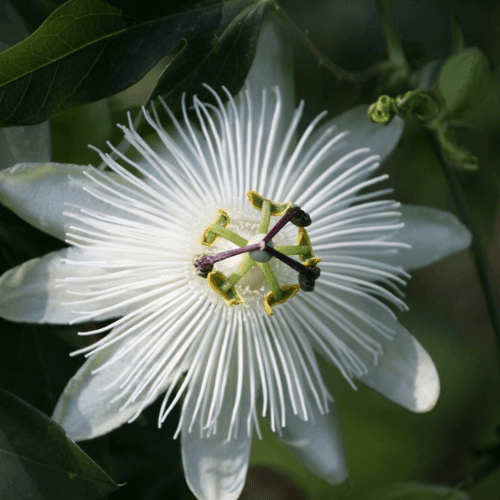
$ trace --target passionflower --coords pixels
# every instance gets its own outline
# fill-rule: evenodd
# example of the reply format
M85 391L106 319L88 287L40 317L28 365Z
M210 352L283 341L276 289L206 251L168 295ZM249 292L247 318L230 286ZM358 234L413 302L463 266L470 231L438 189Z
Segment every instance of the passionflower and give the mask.
M111 154L99 153L107 168L54 164L21 164L1 173L0 193L4 204L35 226L72 245L8 271L0 280L1 315L9 320L45 323L79 323L112 319L106 326L83 334L107 333L98 342L77 352L89 357L60 396L53 417L74 440L91 439L135 419L147 405L161 397L159 427L177 403L182 406L178 428L187 483L199 499L237 499L245 480L253 431L259 432L259 416L277 433L286 448L320 477L334 484L348 477L340 419L317 365L316 353L335 364L353 388L358 380L415 413L430 410L438 399L439 381L435 366L423 347L398 321L393 309L406 310L401 290L410 270L424 266L469 246L470 234L452 215L431 208L403 206L389 198L388 176L375 174L381 160L394 149L403 128L398 118L385 128L369 123L362 106L322 124L323 112L296 138L303 103L294 111L289 49L273 17L265 18L255 59L244 88L234 99L224 87L227 103L211 88L215 104L183 100L183 120L179 123L165 106L173 124L163 127L156 111L143 111L155 135L143 139L130 123L121 127L134 152L125 154L111 146Z

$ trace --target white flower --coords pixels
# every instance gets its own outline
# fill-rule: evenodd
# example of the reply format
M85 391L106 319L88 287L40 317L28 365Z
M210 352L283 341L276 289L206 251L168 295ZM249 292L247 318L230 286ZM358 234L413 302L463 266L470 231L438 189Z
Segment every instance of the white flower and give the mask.
M352 386L357 379L404 407L417 412L431 410L439 395L439 380L434 364L420 344L399 322L387 304L406 310L400 290L409 270L424 266L469 246L470 234L452 215L430 208L404 206L383 197L390 193L385 175L373 177L380 161L394 149L403 128L399 118L385 128L367 122L365 108L357 108L319 126L321 114L295 143L296 128L304 105L293 111L293 93L289 79L289 50L270 16L263 25L256 56L244 90L224 106L214 91L217 107L194 99L195 120L188 118L184 102L184 120L163 130L156 116L146 115L157 136L147 143L130 127L122 127L126 138L136 149L135 160L101 154L110 171L73 165L47 164L22 164L1 173L1 201L35 226L70 243L71 247L28 262L4 274L0 281L0 314L9 320L45 323L73 323L119 318L93 333L108 332L107 336L83 351L90 357L67 386L52 416L76 441L97 437L137 417L145 406L162 397L159 425L183 396L179 428L187 483L199 499L237 499L244 483L253 431L258 429L258 416L262 414L288 450L319 476L334 484L347 479L347 470L340 419L317 366L315 352L334 363ZM289 222L270 240L275 249L272 257L262 242L271 227L289 214L290 202L301 206L313 221L304 232ZM212 256L252 243L262 249L217 261L208 279L198 276L192 260L204 254ZM307 275L302 263L322 269L313 291L297 291L297 279ZM276 257L276 252L294 254L296 271ZM269 219L264 210L270 206L276 213ZM135 168L133 176L124 166Z

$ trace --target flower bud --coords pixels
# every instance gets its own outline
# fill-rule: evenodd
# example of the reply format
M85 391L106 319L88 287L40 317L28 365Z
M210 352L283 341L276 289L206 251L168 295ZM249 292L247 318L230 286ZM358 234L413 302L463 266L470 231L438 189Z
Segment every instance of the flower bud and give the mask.
M445 102L448 114L451 114L457 117L461 116L468 107L472 106L481 100L484 96L491 78L491 74L489 62L482 52L476 47L469 47L447 59L441 69L438 80L435 86L440 92Z

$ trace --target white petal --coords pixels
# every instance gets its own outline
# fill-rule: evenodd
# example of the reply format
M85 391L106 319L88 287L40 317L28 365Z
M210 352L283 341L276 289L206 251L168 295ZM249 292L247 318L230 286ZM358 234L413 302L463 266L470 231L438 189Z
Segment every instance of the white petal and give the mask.
M253 426L248 429L248 414L250 406L250 392L247 369L242 373L238 374L239 367L236 361L237 354L235 349L231 355L231 361L225 397L218 416L216 433L208 437L200 435L199 425L194 425L189 433L189 428L196 403L200 394L201 382L205 370L199 370L198 375L193 382L193 395L184 403L182 420L181 443L183 465L187 482L192 491L199 500L237 500L244 486L248 466ZM227 440L233 417L233 412L238 392L236 388L238 377L243 374L243 386L241 396L241 405L236 414L237 436L232 435L231 440Z
M395 338L384 344L384 354L379 360L378 365L370 367L368 374L358 378L365 384L383 395L390 400L412 411L420 413L431 410L435 405L439 397L440 387L439 377L435 366L429 355L422 346L404 326L399 324Z
M296 300L294 314L300 323L302 317L309 317L308 322L302 326L316 331L310 331L311 341L316 351L332 362L348 376L356 378L394 402L414 412L424 412L430 410L436 404L440 389L438 373L432 359L414 337L402 326L389 308L379 300L366 294L349 293L345 290L330 287L327 280L320 277L313 294L303 296L302 301Z
M86 361L68 383L58 401L52 418L63 427L70 437L75 441L91 439L105 434L122 425L134 416L141 406L143 399L140 398L120 411L129 393L115 401L111 401L122 392L119 382L108 388L123 372L132 368L136 350L133 349L104 369L94 374L90 373L102 365L127 346L125 342L119 341L93 355ZM170 384L172 379L168 378L157 390L157 394L164 392ZM132 390L143 381L139 378L130 388ZM154 402L155 398L151 398L150 403Z
M76 248L66 248L29 261L6 272L0 279L0 316L11 321L42 323L58 323L65 324L77 319L82 316L73 312L78 307L66 303L77 300L74 295L67 294L67 286L62 286L59 280L69 277L97 277L106 275L108 271L103 267L99 266L93 267L66 263L60 259L84 262L105 260L110 255ZM114 308L111 313L97 314L91 320L101 320L126 314L129 310L129 306ZM132 294L126 293L118 298L101 299L98 304L100 309L114 305L117 301L121 302ZM77 284L79 292L84 292L88 290L88 283Z
M248 467L251 439L246 433L242 433L236 438L226 441L226 436L219 432L208 438L200 438L195 432L187 433L183 428L182 437L182 453L183 465L187 481L191 489L197 498L201 500L234 500L238 498L243 488Z
M383 351L384 342L390 342L397 325L397 319L390 309L378 299L354 289L352 293L348 292L349 286L341 282L321 276L313 293L303 295L295 300L294 309L290 308L291 313L307 332L314 350L334 364L348 380L357 375L361 376L375 363Z
M51 163L23 163L0 172L0 199L2 203L32 225L56 237L64 240L67 228L73 221L62 212L71 210L71 205L90 208L102 214L111 214L118 213L123 217L123 212L89 194L84 188L95 187L95 183L84 174L84 172L94 172L93 167L84 167L75 165ZM121 180L110 174L103 174L119 181Z
M0 314L3 318L13 321L44 323L68 323L76 317L63 303L71 300L64 287L56 288L56 281L74 273L72 267L61 262L61 258L67 258L70 252L73 258L82 251L75 249L64 249L59 251L50 253L41 258L33 259L6 272L0 279L0 295L3 299L0 303Z
M413 245L411 249L400 249L398 255L389 256L380 259L395 266L401 266L407 270L418 269L432 264L455 253L459 252L468 248L471 242L471 233L454 215L448 212L429 207L410 205L402 205L401 210L405 226L391 236L391 240L396 240Z
M266 89L268 96L268 104L266 114L266 122L271 122L274 108L270 106L269 92L272 87L279 86L284 114L281 121L287 127L295 106L295 100L293 74L293 53L289 35L275 14L270 11L264 14L259 35L255 57L247 77L245 87L249 89L253 105L253 116L259 118L262 104L262 90Z
M320 414L316 407L312 406L309 410L310 421L302 421L298 416L289 414L287 418L286 426L282 430L282 436L278 437L289 453L293 456L313 473L332 485L344 482L348 476L343 429L341 419L336 407L333 403L329 406L329 413Z

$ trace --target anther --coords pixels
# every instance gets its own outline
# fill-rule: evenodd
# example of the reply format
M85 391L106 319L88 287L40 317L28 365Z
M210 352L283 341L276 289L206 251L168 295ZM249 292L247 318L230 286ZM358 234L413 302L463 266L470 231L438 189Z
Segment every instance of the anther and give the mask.
M258 243L223 252L211 256L207 255L201 255L194 260L193 265L195 266L197 275L203 278L207 278L208 274L213 270L214 264L218 262L234 256L249 252L262 250L263 244Z
M319 278L321 270L316 266L307 266L268 246L264 249L273 256L287 265L299 273L299 283L303 291L313 291L315 280Z
M321 271L317 266L309 266L311 267L306 267L306 271L299 272L298 282L302 291L307 292L313 291L315 287L315 281L319 278Z
M304 211L297 206L294 207L298 208L293 212L293 216L290 220L291 223L298 227L308 227L312 222L311 217Z

